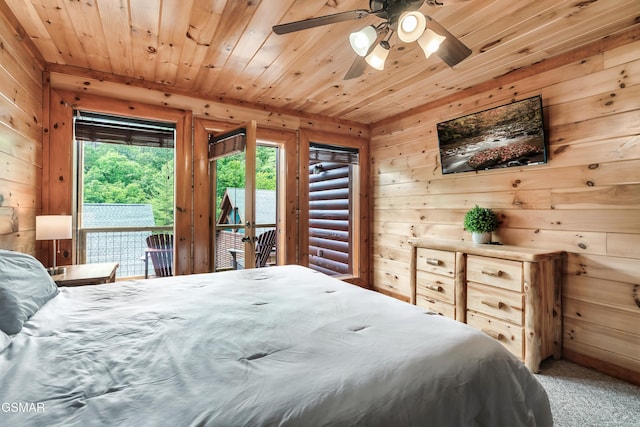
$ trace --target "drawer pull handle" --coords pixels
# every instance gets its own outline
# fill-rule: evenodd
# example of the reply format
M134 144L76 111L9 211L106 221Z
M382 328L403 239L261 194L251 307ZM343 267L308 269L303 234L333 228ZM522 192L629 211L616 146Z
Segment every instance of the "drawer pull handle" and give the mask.
M484 329L482 329L482 331L491 337L499 341L503 341L505 338L505 336L503 334L495 332L490 330Z
M434 266L437 266L441 265L441 264L440 260L433 258L427 258L426 260L427 264Z
M443 292L443 288L441 286L435 285L426 285L426 288L436 292Z
M484 268L481 269L481 273L489 276L496 277L501 277L503 273L501 270L496 270L482 267Z
M500 301L494 302L493 301L481 300L481 302L482 304L493 308L500 309L501 309L505 307L507 305Z

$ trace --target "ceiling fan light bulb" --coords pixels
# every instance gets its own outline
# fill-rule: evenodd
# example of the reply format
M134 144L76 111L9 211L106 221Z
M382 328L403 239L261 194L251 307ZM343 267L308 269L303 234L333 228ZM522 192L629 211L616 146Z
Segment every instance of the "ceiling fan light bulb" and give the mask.
M350 44L352 48L356 54L363 57L366 56L370 48L376 40L377 34L375 27L371 26L367 26L359 31L351 33L349 37Z
M389 45L383 41L375 47L371 53L365 57L365 61L372 67L380 71L384 70L384 65L386 60L389 53Z
M399 19L398 32L398 36L401 41L407 43L415 41L421 37L425 30L426 26L426 19L424 15L417 11L409 11L402 13Z
M401 27L404 32L411 32L415 30L417 28L418 24L417 18L413 15L411 14L407 16L402 20Z
M446 37L440 35L429 29L426 29L420 38L418 38L418 43L424 52L427 59L432 53L436 52L441 44L446 38Z

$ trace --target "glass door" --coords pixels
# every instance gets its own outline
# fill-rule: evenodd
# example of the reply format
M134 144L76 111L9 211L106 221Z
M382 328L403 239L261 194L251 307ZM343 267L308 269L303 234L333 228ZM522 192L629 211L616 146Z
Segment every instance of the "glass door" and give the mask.
M255 200L255 263L258 268L277 264L277 246L278 202L279 198L278 187L280 148L275 144L259 140L256 149L256 166L255 173L256 177Z
M245 127L219 134L210 135L209 152L211 174L213 234L211 251L213 271L220 271L261 267L275 264L275 259L277 212L277 172L278 146L264 142L257 142L255 121Z

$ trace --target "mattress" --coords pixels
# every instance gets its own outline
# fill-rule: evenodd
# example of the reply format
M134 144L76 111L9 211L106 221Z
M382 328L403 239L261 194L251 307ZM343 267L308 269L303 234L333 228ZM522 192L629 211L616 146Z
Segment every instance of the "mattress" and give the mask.
M462 426L551 426L552 422L548 399L543 387L525 366L495 341L475 329L389 297L348 284L299 265L113 283L62 289L28 320L0 356L0 425L5 426Z

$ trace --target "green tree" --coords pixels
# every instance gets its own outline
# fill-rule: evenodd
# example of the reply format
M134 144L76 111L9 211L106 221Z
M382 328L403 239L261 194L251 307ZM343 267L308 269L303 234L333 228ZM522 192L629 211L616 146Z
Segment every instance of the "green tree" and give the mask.
M127 157L114 151L108 151L96 159L93 165L85 172L85 201L97 203L137 203L140 199L146 197L140 184L140 180L144 173L143 168L137 163L128 159Z
M166 161L160 169L160 173L154 175L156 196L151 199L154 214L155 224L161 226L173 225L174 219L174 161ZM171 195L171 197L166 196Z
M105 143L85 143L83 147L84 151L84 202L93 203L148 203L152 205L156 225L172 225L174 213L174 153L172 149L166 149ZM217 189L216 196L218 209L226 188L245 188L245 153L240 153L217 160ZM258 146L256 153L256 189L276 190L276 161L277 151L276 147Z
M276 159L277 149L274 147L262 146L258 146L256 153L256 189L275 190L276 188Z
M217 160L216 164L217 196L221 199L227 188L245 188L245 172L246 168L245 163L245 153L241 153L222 158Z
M121 203L152 204L156 225L173 225L174 189L174 156L173 149L165 148L145 147L103 143L85 143L83 147L84 151L84 202L91 203Z

